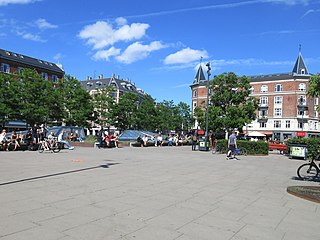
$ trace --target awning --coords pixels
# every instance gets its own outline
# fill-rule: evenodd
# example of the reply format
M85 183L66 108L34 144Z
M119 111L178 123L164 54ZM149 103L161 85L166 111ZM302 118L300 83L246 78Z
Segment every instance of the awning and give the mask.
M299 137L305 137L306 136L306 132L296 132L296 136Z
M204 135L204 131L202 130L197 130L197 134L200 135Z
M272 132L260 132L263 134L268 135L272 135L274 133Z

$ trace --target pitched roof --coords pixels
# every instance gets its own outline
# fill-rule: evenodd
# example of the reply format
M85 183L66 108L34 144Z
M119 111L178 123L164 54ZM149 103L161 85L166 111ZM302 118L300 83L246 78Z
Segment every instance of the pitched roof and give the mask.
M200 83L202 81L206 81L206 79L201 65L199 65L199 67L193 83L195 84L196 83Z
M64 73L63 69L62 69L56 64L42 60L34 58L24 55L12 52L6 50L0 49L0 59L3 59L8 61L20 63L20 64L24 65L41 69L43 69L57 73L63 75Z
M307 69L306 65L303 59L301 52L299 52L299 54L293 69L292 71L294 74L303 75L308 75L309 73Z

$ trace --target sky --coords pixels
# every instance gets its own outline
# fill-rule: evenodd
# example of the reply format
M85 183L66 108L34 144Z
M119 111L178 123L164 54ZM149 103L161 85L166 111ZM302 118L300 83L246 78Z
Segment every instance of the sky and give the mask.
M227 0L160 0L125 0L121 1L85 0L70 1L62 0L0 0L0 48L54 63L62 64L65 73L81 80L91 77L96 78L101 74L105 77L111 77L113 73L123 79L128 79L159 102L164 100L191 104L191 86L201 61L206 72L205 63L211 62L211 78L225 72L233 72L240 76L244 75L248 76L291 72L299 53L299 45L309 72L315 74L320 72L320 0L249 0L245 1Z

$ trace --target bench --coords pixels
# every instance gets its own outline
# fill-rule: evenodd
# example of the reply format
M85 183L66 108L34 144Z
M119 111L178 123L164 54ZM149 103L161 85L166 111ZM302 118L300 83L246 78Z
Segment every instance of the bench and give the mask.
M274 143L270 143L268 144L269 148L269 151L277 150L281 153L286 153L288 152L288 148L286 144Z

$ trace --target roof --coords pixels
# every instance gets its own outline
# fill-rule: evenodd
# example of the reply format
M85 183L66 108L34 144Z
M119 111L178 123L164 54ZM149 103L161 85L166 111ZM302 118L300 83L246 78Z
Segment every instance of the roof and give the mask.
M54 72L59 74L64 75L64 72L57 64L42 60L34 58L24 55L12 52L6 50L0 49L0 59L3 59L8 61L15 62L28 66L41 69L45 69L45 70Z
M303 59L301 52L299 52L299 54L293 69L292 72L296 74L309 74L308 70L307 69L306 65Z
M106 88L110 86L120 90L118 91L127 92L132 92L141 95L145 95L146 93L141 89L136 87L135 84L130 82L131 81L119 79L113 77L111 78L102 78L96 79L84 80L80 81L81 84L83 89L85 89L89 91L91 90L98 89Z
M196 84L196 83L200 83L202 81L206 81L206 79L201 65L199 65L199 67L193 83Z
M308 71L305 63L302 56L301 52L299 52L299 54L294 66L292 72L284 73L272 74L249 76L250 82L254 82L273 81L295 79L299 78L300 79L309 79L311 75Z

